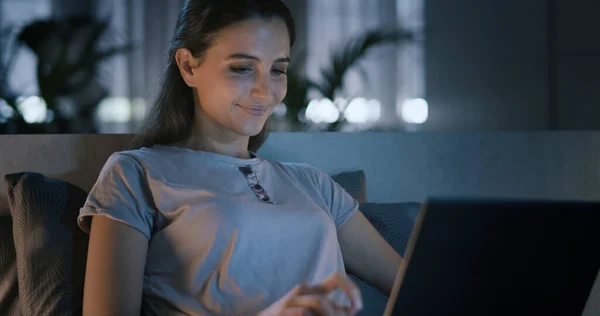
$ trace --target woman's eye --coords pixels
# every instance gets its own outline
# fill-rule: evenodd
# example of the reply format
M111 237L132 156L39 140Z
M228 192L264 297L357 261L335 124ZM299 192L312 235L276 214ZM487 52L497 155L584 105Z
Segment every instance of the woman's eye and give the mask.
M248 67L230 67L231 71L235 73L242 74L246 74L252 72L252 68Z
M278 69L273 69L272 72L277 75L284 75L288 73L284 70Z

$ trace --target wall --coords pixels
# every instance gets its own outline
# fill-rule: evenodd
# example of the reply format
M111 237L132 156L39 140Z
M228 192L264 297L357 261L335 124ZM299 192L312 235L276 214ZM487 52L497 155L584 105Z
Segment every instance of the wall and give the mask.
M368 200L374 202L424 201L429 196L504 197L546 199L600 200L600 132L483 132L471 133L453 132L395 133L273 133L258 153L277 160L308 163L330 174L358 169L365 170Z
M545 1L539 0L528 1L514 0L499 1L457 0L453 1L427 1L425 12L427 28L426 68L426 93L430 108L429 121L423 126L427 130L478 130L545 129L548 123L546 29L545 25L546 11Z
M557 6L557 22L558 26L557 43L559 48L558 65L558 81L559 127L571 129L600 129L600 37L598 33L600 29L600 20L597 15L600 10L600 1L594 0L560 0Z
M587 200L600 200L600 132L560 132L430 133L272 133L258 154L275 160L308 163L328 173L361 169L365 171L368 200L374 202L422 201L431 196L476 196ZM70 181L86 190L90 189L110 153L130 148L131 135L73 135L0 135L0 175L27 170ZM0 214L6 207L6 192L0 187Z
M600 129L600 66L600 42L596 33L600 26L600 20L594 16L600 7L600 2L592 0L556 0L556 8L551 8L547 0L522 1L518 0L494 1L456 0L452 1L427 1L425 12L427 26L426 75L426 91L430 109L429 121L424 125L424 130L535 130L551 128L572 129ZM548 13L556 20L556 33L548 32ZM548 56L553 50L557 55L556 64ZM554 70L557 77L551 77ZM554 42L556 46L548 46Z

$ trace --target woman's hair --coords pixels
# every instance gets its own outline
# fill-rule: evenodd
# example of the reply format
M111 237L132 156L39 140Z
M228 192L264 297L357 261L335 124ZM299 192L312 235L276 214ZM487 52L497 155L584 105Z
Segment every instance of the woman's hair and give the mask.
M263 18L267 19L280 18L286 23L291 45L295 42L295 25L291 14L287 6L280 0L186 0L177 22L169 51L169 57L158 94L153 104L141 125L141 129L134 142L136 147L150 147L157 144L167 145L183 141L190 136L194 123L195 104L193 90L187 85L182 77L174 56L179 48L188 48L196 58L201 58L211 45L216 33L228 27L251 18ZM250 138L248 147L249 151L257 151L267 138L267 123L260 133Z

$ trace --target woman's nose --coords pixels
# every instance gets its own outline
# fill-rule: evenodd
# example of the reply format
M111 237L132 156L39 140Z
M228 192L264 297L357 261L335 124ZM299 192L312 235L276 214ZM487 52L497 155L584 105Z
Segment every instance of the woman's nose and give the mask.
M251 92L251 95L254 99L259 100L264 103L270 103L273 99L271 86L270 79L268 75L259 75L256 79Z

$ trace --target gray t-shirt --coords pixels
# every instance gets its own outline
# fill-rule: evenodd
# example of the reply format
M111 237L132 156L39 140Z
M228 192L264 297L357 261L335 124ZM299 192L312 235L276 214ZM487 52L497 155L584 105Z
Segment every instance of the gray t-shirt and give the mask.
M79 226L88 233L91 216L105 216L124 223L140 231L150 240L144 274L142 311L147 315L252 315L278 300L298 283L317 284L335 271L344 272L344 266L336 231L358 208L358 203L327 174L306 164L283 163L257 156L251 159L240 159L214 153L197 151L171 146L159 146L115 153L109 158L79 215Z

